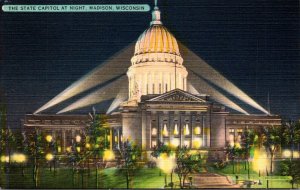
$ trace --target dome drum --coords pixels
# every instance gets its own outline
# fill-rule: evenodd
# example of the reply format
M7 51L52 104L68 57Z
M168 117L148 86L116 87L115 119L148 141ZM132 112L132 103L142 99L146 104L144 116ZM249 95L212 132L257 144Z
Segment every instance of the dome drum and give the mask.
M182 65L183 61L182 57L175 54L159 53L144 53L146 54L141 54L133 56L131 60L132 65L144 63L151 62L165 62L177 64Z
M150 63L146 64L138 64L130 67L127 74L129 81L129 99L136 99L139 101L140 95L155 94L161 94L172 90L178 88L183 90L187 90L186 82L188 73L185 67L181 65L177 65L175 69L175 64L165 63L157 63L157 67ZM176 69L176 74L174 73Z

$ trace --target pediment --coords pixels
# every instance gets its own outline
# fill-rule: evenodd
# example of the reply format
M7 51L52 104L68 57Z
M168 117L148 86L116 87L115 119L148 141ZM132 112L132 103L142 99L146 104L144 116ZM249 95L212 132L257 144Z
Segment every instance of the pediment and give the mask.
M196 96L185 91L179 89L175 89L175 90L170 91L156 97L149 100L147 101L150 102L192 102L205 103L206 101Z

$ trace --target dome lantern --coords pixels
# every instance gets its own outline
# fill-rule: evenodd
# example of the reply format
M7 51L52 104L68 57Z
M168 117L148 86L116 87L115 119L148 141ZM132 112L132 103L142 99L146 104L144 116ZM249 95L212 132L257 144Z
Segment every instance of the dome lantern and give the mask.
M158 7L156 6L155 6L153 11L152 12L152 21L150 22L150 26L153 25L160 25L162 24L161 20L160 11Z

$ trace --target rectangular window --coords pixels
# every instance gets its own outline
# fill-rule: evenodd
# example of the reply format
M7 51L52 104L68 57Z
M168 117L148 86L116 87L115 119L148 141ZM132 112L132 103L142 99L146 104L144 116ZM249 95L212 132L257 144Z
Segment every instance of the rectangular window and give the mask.
M157 146L157 142L156 141L152 141L152 148Z
M146 86L146 93L149 94L148 91L149 93L148 87L148 83Z
M161 94L161 84L159 84L159 94Z
M152 94L155 94L155 84L153 84L152 89Z

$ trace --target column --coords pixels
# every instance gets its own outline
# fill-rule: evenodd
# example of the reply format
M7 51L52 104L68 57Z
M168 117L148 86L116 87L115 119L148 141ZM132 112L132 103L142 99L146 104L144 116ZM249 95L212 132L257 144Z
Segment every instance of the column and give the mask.
M110 144L110 150L113 150L113 132L111 127L109 131L110 131L110 140L109 138Z
M65 130L62 130L62 152L65 152L66 150L66 139Z
M117 148L120 149L120 139L121 141L120 136L120 128L118 128L117 131L117 135L118 143L117 141L118 145L117 143Z

